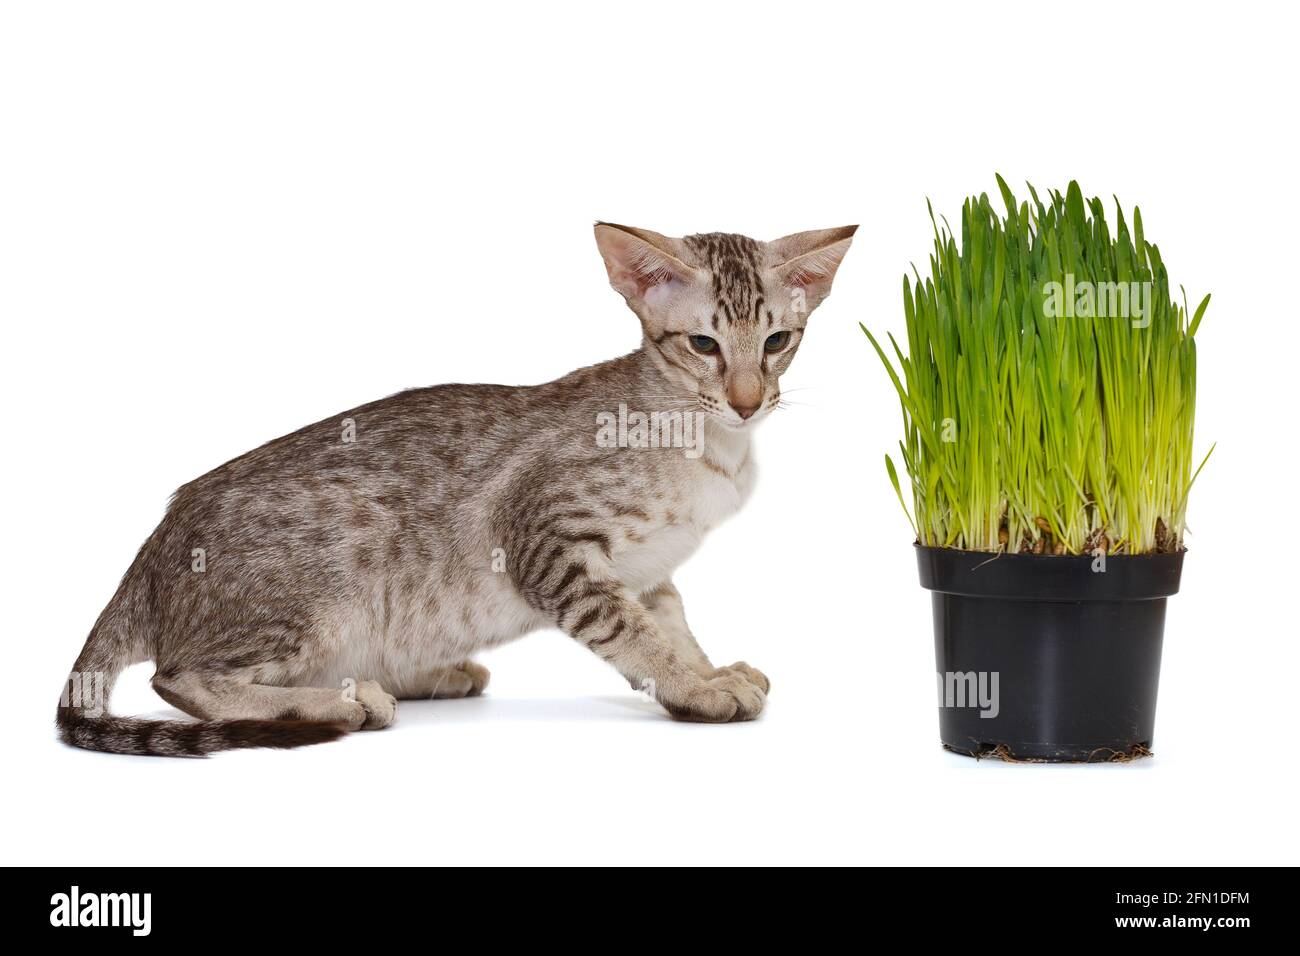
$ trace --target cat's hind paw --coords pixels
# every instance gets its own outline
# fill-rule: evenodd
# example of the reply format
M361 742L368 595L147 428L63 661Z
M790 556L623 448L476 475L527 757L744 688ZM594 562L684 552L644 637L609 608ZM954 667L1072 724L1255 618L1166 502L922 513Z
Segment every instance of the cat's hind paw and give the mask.
M438 698L458 698L479 696L487 686L490 678L490 671L486 667L471 660L467 660L447 670L445 683L434 696Z
M365 712L365 720L360 730L375 730L389 727L395 718L397 699L385 690L377 681L365 680L356 685L356 702L361 705Z
M490 673L487 668L471 660L467 660L455 665L438 669L409 682L398 690L402 699L457 699L481 695L489 681Z

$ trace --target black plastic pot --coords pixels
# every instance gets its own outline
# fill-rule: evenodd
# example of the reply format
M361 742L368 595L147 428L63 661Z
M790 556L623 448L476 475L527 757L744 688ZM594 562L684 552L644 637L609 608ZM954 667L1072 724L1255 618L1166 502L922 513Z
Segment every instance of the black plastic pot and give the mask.
M1178 592L1184 553L1106 557L1104 571L1094 570L1094 557L981 553L917 546L921 585L932 591L941 739L946 748L967 754L1040 761L1089 761L1122 759L1147 752L1152 744L1167 596Z

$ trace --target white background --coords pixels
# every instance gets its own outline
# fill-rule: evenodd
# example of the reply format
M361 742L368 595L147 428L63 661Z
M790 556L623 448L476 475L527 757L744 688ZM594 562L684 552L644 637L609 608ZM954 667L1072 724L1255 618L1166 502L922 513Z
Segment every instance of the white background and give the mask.
M1275 7L1113 4L1002 7L789 3L773 4L6 4L0 24L0 289L4 363L3 499L3 854L6 862L62 864L435 863L1295 863L1296 627L1294 390L1296 334L1295 23ZM536 383L636 347L638 326L606 282L590 229L598 217L676 234L723 229L769 239L798 229L863 224L784 384L802 405L777 413L758 433L758 492L677 576L692 624L716 662L748 659L774 680L768 712L752 725L675 724L557 631L533 636L487 657L493 685L481 701L403 703L394 728L296 752L234 752L197 762L98 755L58 745L52 725L58 689L96 616L176 486L265 440L400 388L448 381ZM1183 593L1170 600L1154 758L1127 766L1013 766L946 755L938 745L929 596L918 586L908 530L881 466L900 429L896 399L857 325L901 330L901 274L931 248L925 198L955 221L964 195L994 189L997 170L1022 193L1025 180L1140 204L1151 237L1192 301L1215 294L1201 331L1197 454L1220 442L1194 493ZM115 711L168 715L141 666L121 680Z

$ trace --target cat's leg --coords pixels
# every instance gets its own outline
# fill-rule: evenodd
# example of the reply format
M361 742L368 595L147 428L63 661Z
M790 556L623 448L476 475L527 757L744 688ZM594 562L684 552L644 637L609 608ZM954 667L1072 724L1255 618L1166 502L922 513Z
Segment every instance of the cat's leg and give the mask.
M180 671L155 674L152 686L164 700L191 716L208 720L275 719L340 723L352 730L384 728L391 724L395 716L396 700L375 681L366 680L341 688L292 687L257 684L237 676L208 674L200 671Z
M393 689L400 700L426 699L452 699L479 696L488 684L490 673L487 668L471 660L467 660L454 666L436 669L428 673L405 679Z
M647 606L617 580L604 549L586 538L559 536L534 544L512 571L521 594L535 606L552 616L557 626L617 669L633 687L647 689L677 719L712 722L754 719L765 704L765 692L740 673L723 671L707 677L679 652Z
M641 602L654 618L662 633L682 660L703 677L711 677L716 669L697 642L686 621L682 599L675 586L669 581L642 595Z
M766 694L770 689L770 682L762 672L744 662L740 662L721 668L714 668L692 633L685 619L684 607L680 593L669 580L641 597L641 601L654 617L662 632L682 659L698 673L706 677L711 677L723 672L734 672L748 680Z

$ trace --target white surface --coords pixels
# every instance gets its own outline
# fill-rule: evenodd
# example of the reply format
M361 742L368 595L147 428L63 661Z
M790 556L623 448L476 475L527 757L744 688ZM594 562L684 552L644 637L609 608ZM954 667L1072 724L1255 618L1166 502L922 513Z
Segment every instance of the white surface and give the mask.
M1293 760L1297 665L1293 547L1296 221L1293 24L1254 12L1099 3L1057 11L1035 3L984 15L970 8L792 3L507 8L340 4L29 4L0 14L0 298L4 321L4 536L3 855L6 862L66 864L355 862L854 863L1297 863ZM193 762L74 752L54 741L56 693L93 621L176 486L263 441L355 404L410 386L448 381L539 382L635 346L636 321L607 286L590 227L599 217L677 234L720 229L768 238L807 228L863 223L829 301L816 315L785 385L800 403L761 427L757 495L678 575L689 618L717 663L745 658L770 674L775 690L761 722L721 727L675 724L558 632L538 635L489 656L493 686L482 701L403 704L393 729L295 753L239 752ZM901 274L931 248L925 198L955 222L968 191L995 191L994 170L1009 179L1138 202L1177 284L1215 297L1200 332L1199 451L1220 442L1195 491L1183 593L1170 601L1154 759L1129 766L1019 767L946 756L937 743L929 596L918 587L907 528L881 466L898 433L898 404L856 324L901 329ZM137 667L119 685L118 712L167 712Z

